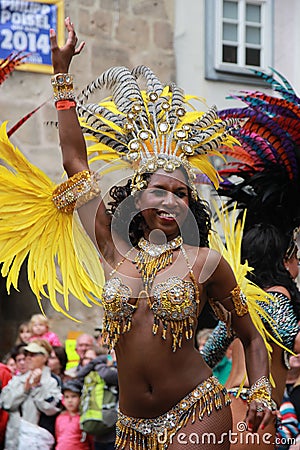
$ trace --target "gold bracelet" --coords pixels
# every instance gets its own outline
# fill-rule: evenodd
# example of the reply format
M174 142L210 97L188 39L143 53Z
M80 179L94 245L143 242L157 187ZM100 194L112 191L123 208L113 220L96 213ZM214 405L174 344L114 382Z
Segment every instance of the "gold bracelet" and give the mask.
M266 407L270 408L271 402L271 394L272 390L271 385L269 380L266 376L262 376L251 386L249 392L247 401L249 405L252 401L256 401L261 403Z
M74 100L75 98L75 93L73 85L73 77L71 74L67 73L60 73L53 75L51 78L51 83L53 88L54 100L55 102L61 100Z
M53 192L52 199L56 207L63 212L68 213L73 213L74 210L100 195L100 189L97 183L100 179L99 175L88 170L84 170L75 174L66 181L57 186Z

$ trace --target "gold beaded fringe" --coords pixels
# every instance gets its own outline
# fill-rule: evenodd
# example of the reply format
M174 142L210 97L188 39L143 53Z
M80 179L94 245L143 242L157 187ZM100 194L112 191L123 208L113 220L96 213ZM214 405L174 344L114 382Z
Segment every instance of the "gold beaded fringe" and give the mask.
M224 406L228 406L231 402L230 397L226 390L213 375L198 386L182 400L170 410L163 415L153 419L142 419L129 417L120 412L117 424L116 450L123 450L129 444L129 450L167 450L172 436L174 441L174 434L187 424L191 417L193 424L198 416L199 421L203 420L205 414L210 415L214 409L219 410L223 407L222 396L224 400Z
M134 260L136 266L140 272L143 280L146 291L152 287L153 280L155 279L157 272L164 269L167 265L171 265L173 260L173 251L182 245L183 240L181 236L177 236L176 238L169 242L165 244L161 245L156 245L146 241L144 238L140 239L139 244L140 249L137 254Z
M151 289L152 283L156 276L157 272L163 269L168 265L172 264L173 256L173 251L170 249L157 257L153 257L144 251L142 250L139 251L134 261L142 276L145 287Z

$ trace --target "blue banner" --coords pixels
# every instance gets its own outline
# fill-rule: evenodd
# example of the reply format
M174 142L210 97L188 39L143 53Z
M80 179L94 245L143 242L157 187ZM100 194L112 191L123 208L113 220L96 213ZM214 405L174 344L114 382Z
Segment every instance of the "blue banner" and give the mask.
M3 59L13 52L22 52L30 54L26 59L26 63L37 65L51 65L51 56L49 34L50 28L57 29L57 5L53 4L53 0L48 3L44 1L4 0L0 0L0 59Z

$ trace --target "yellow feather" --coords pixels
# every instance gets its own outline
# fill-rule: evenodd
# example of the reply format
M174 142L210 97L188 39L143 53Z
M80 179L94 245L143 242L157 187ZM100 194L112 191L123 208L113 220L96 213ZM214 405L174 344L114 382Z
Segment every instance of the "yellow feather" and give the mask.
M11 285L18 290L18 281L21 267L27 257L27 271L29 284L42 310L42 296L48 298L53 308L71 318L69 312L69 294L75 295L84 305L91 307L91 302L97 304L97 298L101 298L101 288L104 282L104 277L98 254L90 240L84 232L78 220L74 221L72 216L61 212L56 208L52 200L52 195L55 185L43 172L29 162L10 142L6 133L6 123L0 127L0 157L8 167L0 166L0 182L3 187L0 191L0 261L2 265L1 271L2 275L7 277L7 289L9 293ZM81 248L81 260L74 245L73 234L76 229L77 246ZM63 297L64 308L59 304L59 294ZM89 276L93 273L93 279Z
M218 173L215 169L214 167L206 157L202 158L198 156L199 157L191 157L190 160L191 164L198 169L210 179L216 189L218 188L219 184L219 183L221 179Z
M223 207L219 208L216 202L211 201L218 218L218 225L220 225L225 242L223 243L219 233L214 232L210 234L210 246L221 254L231 266L238 284L245 295L247 300L248 309L253 323L262 337L267 348L269 360L271 357L272 348L270 344L271 340L285 350L292 354L282 343L281 338L276 329L276 323L258 303L257 301L267 303L277 301L274 297L266 292L249 280L247 278L248 272L253 270L247 263L241 264L241 248L246 212L244 213L242 221L237 222L237 210L235 205L230 216L227 210ZM270 333L266 328L261 318L263 317L272 331ZM217 225L213 222L214 227L217 228Z

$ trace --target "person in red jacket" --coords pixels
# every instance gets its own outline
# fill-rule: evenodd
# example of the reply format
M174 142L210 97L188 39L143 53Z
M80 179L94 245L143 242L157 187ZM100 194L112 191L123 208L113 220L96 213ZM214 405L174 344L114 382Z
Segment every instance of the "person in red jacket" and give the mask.
M7 412L2 409L0 404L0 450L4 449L5 432L8 419L9 416ZM10 369L5 365L1 363L0 364L0 393L4 386L6 386L12 377L12 375Z

